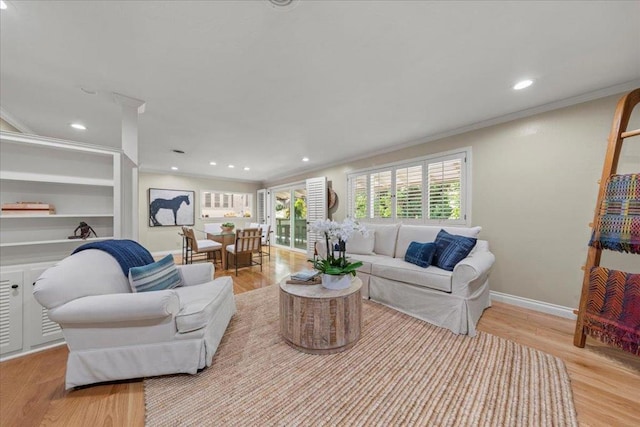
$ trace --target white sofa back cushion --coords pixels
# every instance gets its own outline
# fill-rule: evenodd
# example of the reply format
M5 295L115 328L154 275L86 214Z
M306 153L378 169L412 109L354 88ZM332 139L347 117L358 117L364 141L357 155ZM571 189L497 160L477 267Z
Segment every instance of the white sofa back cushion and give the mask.
M385 224L363 223L361 224L368 230L375 232L375 241L373 250L375 254L393 257L394 255L396 245L396 241L398 234L398 230L401 224ZM347 246L347 252L350 252L350 248Z
M368 232L366 236L358 232L353 233L353 234L346 243L346 252L351 254L370 255L374 255L375 235L375 230L371 230L367 229Z
M124 275L120 266L114 257L103 251L95 249L87 249L67 257L54 266L47 270L37 279L34 290L38 302L46 308L51 309L81 297L117 293L131 293L128 278Z
M480 226L472 227L449 227L418 225L402 225L398 233L396 248L395 253L395 258L404 258L407 249L412 241L423 243L434 242L440 230L443 229L451 234L467 237L477 238L481 230Z

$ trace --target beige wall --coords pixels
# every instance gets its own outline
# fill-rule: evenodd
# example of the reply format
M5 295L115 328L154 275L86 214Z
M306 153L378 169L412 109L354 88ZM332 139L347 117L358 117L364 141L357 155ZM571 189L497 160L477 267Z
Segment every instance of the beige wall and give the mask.
M20 132L20 131L10 124L4 120L5 119L0 118L0 131L7 131L16 132Z
M575 308L580 296L582 277L581 267L584 263L598 186L597 181L601 174L607 138L616 104L621 95L605 98L458 135L369 158L286 179L264 183L267 187L314 176L327 176L339 198L338 207L332 213L337 220L345 217L346 199L346 174L351 171L468 146L472 147L472 223L483 227L481 238L488 240L497 260L491 275L491 290ZM640 171L640 143L625 145L621 158L620 171ZM615 268L638 273L640 266L637 256L614 254L604 254L603 261ZM630 128L640 128L640 114L634 114Z
M206 190L212 190L238 192L245 192L254 194L254 216L255 214L255 192L262 186L252 183L191 177L176 175L148 173L140 172L139 177L139 242L151 252L177 251L181 249L182 240L178 233L180 227L150 227L148 216L148 188L154 188L184 190L190 190L195 191L195 201L194 205L195 219L195 230L204 230L203 220L199 218L200 214L200 192ZM233 218L231 221L235 223L237 227L242 228L247 223L256 220L252 219ZM214 222L224 222L220 220Z

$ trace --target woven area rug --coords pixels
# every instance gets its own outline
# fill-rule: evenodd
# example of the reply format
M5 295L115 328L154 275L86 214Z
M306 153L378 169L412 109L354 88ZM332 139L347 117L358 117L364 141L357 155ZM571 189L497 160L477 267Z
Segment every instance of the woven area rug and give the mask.
M480 331L476 337L459 336L373 302L363 301L362 337L351 350L333 355L308 355L290 347L279 337L278 286L269 287L235 296L239 311L232 320L214 358L213 365L196 375L176 375L145 379L146 426L332 426L412 425L469 426L498 425L567 426L578 425L568 375L562 361L550 355Z

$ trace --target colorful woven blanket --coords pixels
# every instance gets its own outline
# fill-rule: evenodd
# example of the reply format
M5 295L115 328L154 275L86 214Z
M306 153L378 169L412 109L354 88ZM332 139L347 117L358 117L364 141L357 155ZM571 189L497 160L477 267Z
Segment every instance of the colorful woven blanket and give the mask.
M640 274L633 274L600 267L595 267L591 269L587 307L584 317L584 332L604 342L640 356Z
M630 174L628 175L612 175L609 179L592 236L589 245L598 248L640 254L640 174Z
M155 262L149 251L138 243L132 240L123 239L121 240L109 240L87 243L75 249L72 254L89 249L96 249L104 251L108 253L116 259L120 266L125 276L128 276L129 270L132 267L144 266Z

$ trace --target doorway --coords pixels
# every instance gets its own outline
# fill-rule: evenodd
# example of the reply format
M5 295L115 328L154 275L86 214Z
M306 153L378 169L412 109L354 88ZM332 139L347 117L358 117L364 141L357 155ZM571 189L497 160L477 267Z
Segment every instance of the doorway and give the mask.
M301 183L290 186L277 188L272 190L274 197L273 210L272 215L275 220L275 244L293 249L303 250L307 250L307 192L305 183Z

